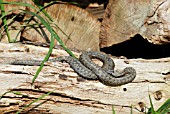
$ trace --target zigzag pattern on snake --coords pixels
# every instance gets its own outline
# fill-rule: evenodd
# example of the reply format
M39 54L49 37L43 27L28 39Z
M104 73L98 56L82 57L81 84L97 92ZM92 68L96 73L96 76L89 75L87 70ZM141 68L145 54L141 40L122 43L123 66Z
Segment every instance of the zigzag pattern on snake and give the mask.
M80 56L79 60L70 56L66 56L60 57L54 59L50 59L49 61L54 62L58 61L62 62L65 61L70 64L70 65L74 70L74 71L82 77L88 79L94 80L98 80L104 84L110 86L117 86L129 83L133 81L135 79L136 75L136 71L134 68L130 67L126 67L123 71L119 72L114 72L114 69L115 65L112 59L105 54L97 52L83 52ZM35 60L19 60L11 63L11 64L20 65L40 65L41 63L41 61ZM101 67L93 62L92 59L95 58L101 60L103 63L102 67Z

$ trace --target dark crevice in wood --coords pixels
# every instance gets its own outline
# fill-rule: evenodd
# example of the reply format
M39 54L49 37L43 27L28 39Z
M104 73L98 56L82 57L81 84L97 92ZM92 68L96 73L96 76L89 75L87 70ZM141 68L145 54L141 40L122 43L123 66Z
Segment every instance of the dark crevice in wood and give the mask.
M80 105L84 106L93 107L101 109L103 109L103 106L113 106L110 104L106 104L99 101L97 101L89 99L85 99L77 98L65 95L63 95L59 93L51 93L50 96L61 96L59 97L64 98L68 99L63 101L62 100L60 101L61 100L54 101L56 100L49 98L45 99L47 98L40 99L44 102L42 102L39 104L38 104L32 108L30 109L33 109L40 105L45 103L46 102L51 101L55 103L66 103L78 105L80 106ZM14 89L11 91L25 92L23 91L28 92L28 91L32 93L30 94L36 94L40 93L39 95L45 94L48 92L36 90L30 89ZM19 99L26 98L28 99L24 101L26 101L30 99L31 100L37 99L36 97L32 97L24 95L20 95L22 96L4 96L1 98L10 98ZM69 100L72 100L76 102L72 102ZM96 104L100 104L100 106L98 105ZM16 105L15 103L14 105ZM119 106L118 104L117 106ZM125 105L124 107L126 107ZM80 102L77 102L78 101Z
M31 74L21 71L1 71L6 74L12 74L10 73L17 74L26 74L31 75Z
M101 48L101 51L106 52L104 53L110 54L114 56L124 56L128 58L129 59L135 58L152 59L156 59L161 58L170 57L170 44L158 45L153 44L148 42L146 39L142 38L142 36L138 35L134 36L136 37L130 38L132 39L127 41L111 46L112 47Z
M54 93L49 94L55 96L59 96L63 98L70 98L72 100L85 101L94 101L90 99L82 99L70 96L69 96L65 94L53 92ZM26 91L38 93L47 94L48 92L37 90L29 89L23 88L25 89L12 89L12 91L19 91L23 92ZM98 102L100 101L95 101L95 103L102 104L104 103ZM6 96L1 97L3 98ZM29 95L28 97L30 98Z

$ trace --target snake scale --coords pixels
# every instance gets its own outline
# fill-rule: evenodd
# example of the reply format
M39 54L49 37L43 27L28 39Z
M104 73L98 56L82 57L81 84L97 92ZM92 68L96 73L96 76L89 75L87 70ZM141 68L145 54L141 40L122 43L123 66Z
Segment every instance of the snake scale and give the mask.
M82 77L86 79L94 80L98 80L104 84L108 86L117 86L129 83L133 81L135 79L136 75L136 70L132 67L126 67L123 71L119 72L115 72L114 69L115 65L113 60L107 55L99 52L93 52L87 51L89 52L84 52L80 55L79 60L70 56L66 56L60 57L53 59L49 59L50 62L54 62L58 61L62 62L64 61L70 64L74 71ZM10 64L21 65L40 65L42 61L38 60L17 60L13 62ZM94 58L98 59L104 63L102 64L104 65L100 66L96 64L91 60Z

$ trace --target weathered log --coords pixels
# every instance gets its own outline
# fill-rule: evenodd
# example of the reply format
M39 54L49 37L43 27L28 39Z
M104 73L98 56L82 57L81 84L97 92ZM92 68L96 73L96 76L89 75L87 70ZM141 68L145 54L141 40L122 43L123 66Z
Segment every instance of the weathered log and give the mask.
M170 94L169 84L170 82L169 70L170 66L170 58L156 59L152 60L138 59L124 59L120 58L112 57L115 62L116 69L123 69L128 66L135 68L137 72L137 76L135 80L131 83L124 85L116 87L109 87L104 85L98 81L84 80L80 80L75 72L71 69L67 63L51 63L47 62L37 79L33 87L31 87L31 83L33 76L38 68L38 66L27 66L13 65L7 64L11 61L16 60L35 59L40 60L44 58L49 48L28 45L18 44L8 44L0 43L0 81L1 79L0 88L0 95L10 90L23 93L23 95L16 95L12 93L6 94L0 101L0 111L4 113L5 112L14 112L20 109L42 95L50 91L54 91L52 93L41 100L33 104L28 108L24 111L33 111L39 113L66 113L73 114L82 112L87 114L91 114L98 113L107 114L112 112L112 104L117 112L115 113L121 114L130 113L131 107L132 105L133 114L138 114L143 113L139 111L144 111L146 107L150 107L150 103L148 94L150 94L154 105L155 109L157 109L169 98ZM60 49L54 49L51 55L52 58L60 56L64 56L68 55L66 52ZM73 52L78 57L81 53ZM99 63L97 60L94 62Z
M148 0L140 1L119 0L110 0L105 12L104 18L102 22L101 28L100 39L100 47L107 47L116 44L120 43L129 39L137 34L140 34L150 42L156 44L165 44L170 42L170 28L169 26L170 22L170 18L169 20L170 15L169 11L170 1L159 0L147 1Z

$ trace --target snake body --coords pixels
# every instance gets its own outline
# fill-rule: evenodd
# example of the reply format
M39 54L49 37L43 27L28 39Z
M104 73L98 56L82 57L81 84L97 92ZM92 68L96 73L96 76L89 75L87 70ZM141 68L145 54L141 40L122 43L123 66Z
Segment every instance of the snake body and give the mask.
M99 80L104 84L108 86L117 86L129 83L133 81L135 79L136 75L136 70L132 67L126 67L123 71L119 72L114 72L114 69L115 65L112 59L105 54L98 52L83 52L80 56L79 60L70 56L66 56L60 57L53 59L48 60L52 62L58 61L62 62L65 61L70 64L74 71L82 77L88 79L95 80ZM15 61L11 64L24 65L40 65L41 63L41 61L35 60L17 60L19 61ZM92 61L93 58L95 58L100 60L104 63L103 64L101 67L93 62Z

